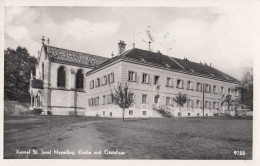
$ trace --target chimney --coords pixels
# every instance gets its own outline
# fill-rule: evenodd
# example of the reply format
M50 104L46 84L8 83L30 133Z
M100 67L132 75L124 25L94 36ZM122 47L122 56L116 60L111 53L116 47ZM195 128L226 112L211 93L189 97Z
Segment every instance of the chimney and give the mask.
M125 45L124 41L119 40L121 41L118 43L118 55L119 55L125 52L125 48L126 44Z

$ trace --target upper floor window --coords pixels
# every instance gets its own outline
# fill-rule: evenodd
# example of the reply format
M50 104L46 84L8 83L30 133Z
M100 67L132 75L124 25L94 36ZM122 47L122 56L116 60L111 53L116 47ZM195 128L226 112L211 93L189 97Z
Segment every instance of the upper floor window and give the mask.
M66 81L66 72L64 66L62 66L58 68L58 77L57 86L60 87L65 87Z
M177 88L183 88L183 80L179 79L177 81Z
M193 82L189 81L187 81L187 89L192 90L193 90Z
M109 75L108 73L108 81L109 83L113 83L114 81L114 73L110 73Z
M94 87L94 80L91 80L90 83L90 89L93 89Z
M83 89L83 86L84 78L82 70L81 69L79 70L78 71L76 75L76 89Z
M147 73L143 73L142 82L143 83L149 83L149 75Z
M154 85L158 84L159 82L159 76L154 76Z
M166 86L168 87L172 87L173 85L173 79L168 77L166 81Z
M202 84L198 82L197 81L196 90L198 91L202 91Z
M133 93L129 93L129 98L133 100L134 100L134 94Z
M96 82L96 87L100 87L100 78L97 78L95 84Z
M211 89L211 85L207 84L205 84L205 88L204 91L209 93Z
M224 94L224 87L221 87L221 94Z
M217 88L214 84L213 89L213 93L217 93Z
M106 85L107 83L107 76L105 75L104 74L103 79L102 85Z
M136 76L137 78L136 72L130 71L128 73L128 80L131 81L136 81Z

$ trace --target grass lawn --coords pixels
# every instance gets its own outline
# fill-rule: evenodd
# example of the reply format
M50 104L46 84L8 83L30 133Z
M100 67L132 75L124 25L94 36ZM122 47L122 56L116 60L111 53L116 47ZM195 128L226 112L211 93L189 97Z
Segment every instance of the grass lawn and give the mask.
M209 117L205 119L201 118L190 118L172 119L168 118L162 119L138 119L126 120L124 123L119 119L111 121L106 121L97 124L97 128L102 134L102 139L106 141L110 149L127 152L125 158L138 159L252 159L252 120L245 119L229 118L224 117L212 118ZM245 155L234 155L233 151L245 151Z
M14 154L16 149L42 149L46 150L55 148L62 149L76 149L83 148L95 150L105 150L125 152L127 155L103 155L98 157L106 159L169 159L252 159L252 119L223 117L193 118L180 118L144 119L128 119L124 122L120 119L116 119L93 117L52 116L42 116L20 115L14 116L4 117L4 158L39 158L41 157L18 155ZM234 155L233 151L244 151L246 155ZM93 158L93 156L74 156L70 158ZM66 156L58 156L58 158L69 158ZM56 156L47 156L44 158L53 158Z

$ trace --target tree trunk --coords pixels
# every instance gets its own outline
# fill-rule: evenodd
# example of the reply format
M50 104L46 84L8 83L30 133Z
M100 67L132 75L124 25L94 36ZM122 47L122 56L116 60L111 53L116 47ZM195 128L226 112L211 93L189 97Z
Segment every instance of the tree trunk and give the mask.
M124 121L124 119L125 109L123 109L122 113L123 119L123 123Z

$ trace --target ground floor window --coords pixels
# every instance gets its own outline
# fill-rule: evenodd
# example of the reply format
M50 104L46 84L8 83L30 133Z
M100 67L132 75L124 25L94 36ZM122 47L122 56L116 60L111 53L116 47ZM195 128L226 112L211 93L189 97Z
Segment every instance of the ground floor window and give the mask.
M112 112L110 112L110 117L112 117Z
M188 113L188 116L190 116L190 113Z
M182 116L181 115L180 111L179 113L178 111L178 117Z
M197 112L197 116L200 116L199 112L198 114Z
M105 115L105 111L103 111L103 115Z
M143 111L143 115L146 116L146 111Z

